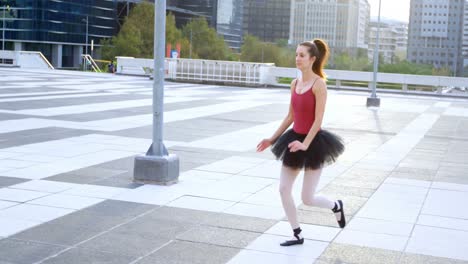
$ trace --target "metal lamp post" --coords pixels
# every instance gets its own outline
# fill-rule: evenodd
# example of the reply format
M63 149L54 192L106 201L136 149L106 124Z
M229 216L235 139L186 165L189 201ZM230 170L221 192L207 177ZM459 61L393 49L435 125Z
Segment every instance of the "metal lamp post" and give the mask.
M163 143L163 109L164 87L164 81L165 73L164 69L165 59L165 46L166 0L155 0L154 58L153 99L153 132L152 143L146 154L135 157L134 170L134 181L139 182L166 185L172 184L178 182L179 170L179 160L177 156L173 154L169 154Z
M85 39L86 37L85 51L87 55L88 53L88 29L89 25L88 16L86 16L86 19L84 19L81 21L86 22L86 36Z
M372 89L370 97L367 98L367 104L366 102L367 107L371 106L378 107L380 106L380 98L377 97L376 93L377 79L377 75L379 60L379 42L380 22L381 0L379 0L378 18L377 27L376 37L376 41L374 49L374 54L373 59L374 63L373 68L373 80Z
M87 14L86 19L85 19L80 20L83 22L86 22L86 27L85 42L85 55L89 54L88 53L88 32L89 18ZM86 58L83 55L83 70L86 71L88 67L87 66Z

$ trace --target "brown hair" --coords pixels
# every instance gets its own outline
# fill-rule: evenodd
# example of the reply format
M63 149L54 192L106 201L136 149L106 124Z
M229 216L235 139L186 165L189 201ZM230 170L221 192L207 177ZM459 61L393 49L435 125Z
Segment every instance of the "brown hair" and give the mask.
M313 41L309 41L303 42L298 45L303 46L304 46L308 48L309 53L311 57L316 57L316 59L313 64L312 67L313 72L325 79L326 78L326 74L324 73L323 68L326 63L328 59L329 54L329 50L328 46L324 40L320 39L314 39Z

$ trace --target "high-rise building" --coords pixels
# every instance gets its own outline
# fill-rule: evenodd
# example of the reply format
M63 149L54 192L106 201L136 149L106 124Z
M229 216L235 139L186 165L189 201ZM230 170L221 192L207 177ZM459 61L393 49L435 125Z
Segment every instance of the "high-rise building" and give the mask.
M384 63L390 63L394 62L396 54L397 44L397 31L387 23L380 23L380 27L378 27L379 23L377 22L371 22L369 26L370 30L369 39L368 56L371 61L374 55L374 51L376 46L377 34L377 30L379 30L379 48L378 50L380 55L383 56Z
M283 39L287 40L289 36L291 8L291 0L244 0L244 11L243 26L244 34L249 34L258 37L261 41L268 42L275 42L278 40Z
M463 62L464 67L467 67L468 65L468 1L465 1L464 15L463 26L463 30L462 51L464 59L464 64ZM465 70L465 77L467 73L468 74L467 70L466 72Z
M217 6L216 25L216 29L219 35L223 36L226 43L230 48L239 53L242 44L243 34L243 4L244 0L222 0L218 2Z
M463 68L462 45L464 0L411 0L408 45L408 52L407 57L409 61L417 63L430 64L437 68L441 68L448 67L455 75L460 76Z
M242 44L243 30L242 31L243 8L243 0L172 0L168 0L167 5L167 10L175 15L177 27L180 27L186 24L192 19L196 17L205 17L211 27L215 28L218 34L222 36L229 47L235 51L239 51Z
M397 57L402 60L406 58L407 40L407 24L402 22L389 20L384 20L380 22L379 43L379 52L383 57L385 63L394 63ZM374 55L374 51L376 43L376 38L378 26L378 21L371 21L369 28L369 41L368 56L371 61Z
M331 47L340 48L366 48L367 40L366 36L367 27L370 15L370 6L367 0L292 0L290 31L290 42L296 44L306 40L310 40L314 38L321 38L327 41Z
M5 27L5 34L6 48L12 50L41 51L55 67L77 67L80 63L82 54L86 53L90 54L92 41L94 47L99 46L100 39L112 37L116 33L117 23L116 0L100 0L78 1L69 0L57 1L50 0L32 1L24 1L8 0L3 4L11 6L6 15L6 19L2 23L1 28Z

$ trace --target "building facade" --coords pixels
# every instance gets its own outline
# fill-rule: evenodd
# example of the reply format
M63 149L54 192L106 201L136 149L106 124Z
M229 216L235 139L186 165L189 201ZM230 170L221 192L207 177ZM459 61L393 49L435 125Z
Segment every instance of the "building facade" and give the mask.
M23 0L10 0L5 3L10 6L5 22L5 33L6 49L15 50L40 51L56 67L77 67L81 62L81 55L85 53L91 54L92 42L94 47L98 46L101 39L109 38L116 34L117 26L116 15L116 0L95 0L81 1L65 0L61 1L43 0L39 1Z
M393 63L395 59L396 55L397 43L397 31L389 25L385 23L380 23L380 28L377 22L370 22L370 28L369 41L368 54L369 60L373 61L374 52L376 45L377 34L377 30L379 30L379 50L378 48L379 53L383 58L383 62L388 63Z
M465 0L411 0L409 29L408 38L408 52L407 56L408 60L415 63L430 64L437 68L449 68L455 75L460 76L463 70L462 42L463 32L463 16Z
M249 34L254 36L265 42L275 42L278 40L283 39L287 40L289 36L291 8L291 0L244 0L244 11L243 26L244 34Z
M385 63L396 63L397 58L401 60L406 59L406 54L408 34L407 29L408 28L407 24L402 22L396 21L391 21L390 20L381 22L380 21L379 43L379 53L383 58ZM369 41L368 54L369 60L373 60L375 45L376 47L376 38L378 26L378 21L371 21L369 28Z
M321 38L327 41L330 46L336 48L367 48L367 26L369 22L370 14L370 6L367 0L292 0L290 30L290 43L295 44L299 43L305 40L310 40L316 38Z
M462 50L464 60L463 65L464 67L468 67L468 1L465 1L464 13L463 26L463 31ZM464 75L467 76L468 74L468 69L464 71Z
M244 0L219 0L217 4L216 25L215 27L219 35L223 36L226 43L230 48L236 52L240 52L240 49L243 41L243 15L244 11L243 8Z
M175 15L176 25L180 28L194 18L199 17L204 17L208 22L211 27L215 28L218 34L223 37L228 46L235 51L239 51L242 44L243 30L242 31L243 11L243 0L172 0L167 0L167 10Z

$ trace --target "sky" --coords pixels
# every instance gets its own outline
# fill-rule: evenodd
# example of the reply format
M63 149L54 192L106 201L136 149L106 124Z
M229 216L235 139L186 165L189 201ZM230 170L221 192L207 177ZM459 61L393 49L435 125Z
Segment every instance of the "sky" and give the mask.
M381 0L381 17L398 20L399 21L408 22L409 18L410 0ZM378 12L379 0L367 0L371 6L371 17L378 17Z

